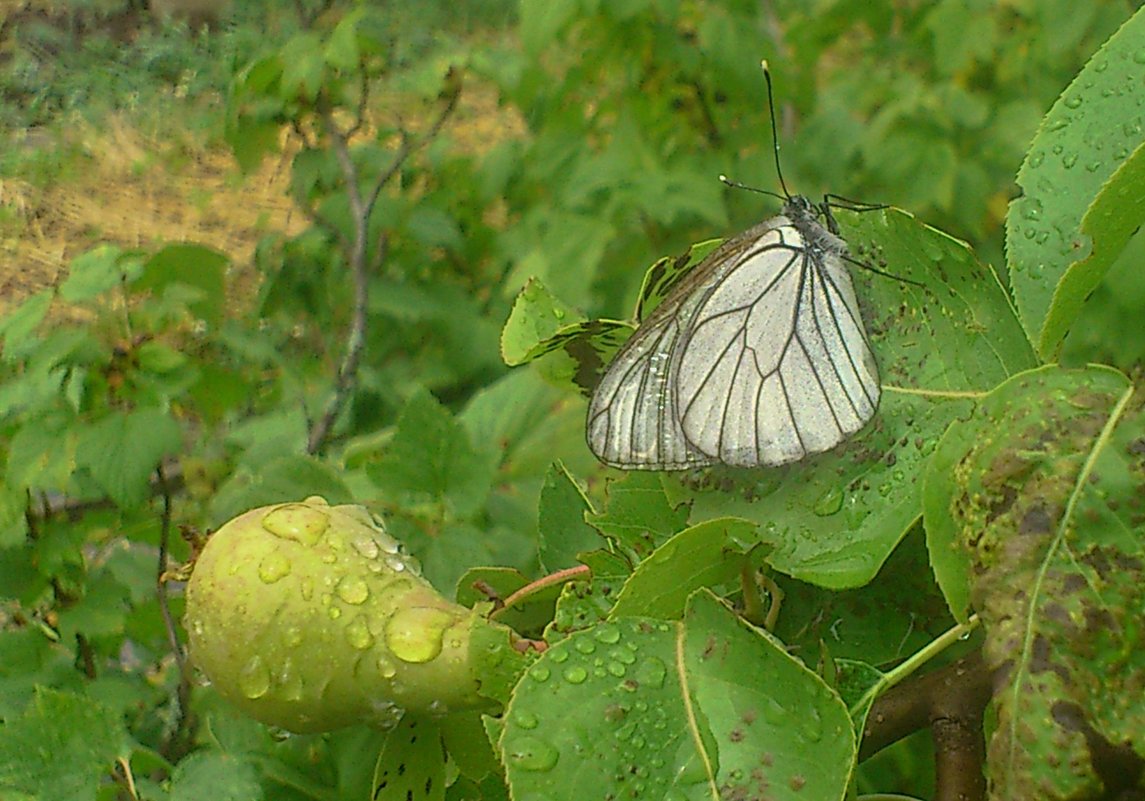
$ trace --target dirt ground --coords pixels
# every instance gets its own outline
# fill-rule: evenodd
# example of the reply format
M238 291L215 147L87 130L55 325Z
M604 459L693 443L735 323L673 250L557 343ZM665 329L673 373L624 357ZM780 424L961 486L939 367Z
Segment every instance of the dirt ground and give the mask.
M243 178L229 152L218 150L183 151L176 170L163 152L169 145L151 141L123 120L109 119L105 126L73 133L86 158L84 168L54 186L38 187L21 180L0 177L0 210L6 219L0 233L0 314L10 310L28 295L63 280L69 260L99 243L111 243L130 248L151 248L163 242L193 241L211 246L230 256L236 270L248 265L257 241L269 231L297 232L306 225L288 197L289 162L280 159L264 163L259 171ZM26 145L37 147L60 146L51 142Z
M67 166L64 177L56 181L26 180L0 174L0 315L8 312L33 293L64 280L70 259L100 243L150 250L163 243L191 241L212 246L232 258L232 269L253 278L238 285L255 286L251 257L258 242L268 232L298 233L309 223L289 198L290 158L288 142L285 155L268 158L255 173L244 176L225 146L208 147L188 133L184 141L152 139L125 115L43 131L20 131L0 137L0 148L22 149L30 160L44 158L51 163L54 149ZM446 126L446 132L463 151L481 153L495 140L524 135L523 121L500 107L494 90L467 82L457 112ZM0 20L10 22L13 14L43 13L44 3L0 0Z

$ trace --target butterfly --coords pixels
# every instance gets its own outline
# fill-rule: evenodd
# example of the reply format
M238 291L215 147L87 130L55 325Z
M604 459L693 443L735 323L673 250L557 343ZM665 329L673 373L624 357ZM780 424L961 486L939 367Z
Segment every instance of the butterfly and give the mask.
M678 470L721 464L740 467L779 466L832 448L863 427L873 417L881 396L878 371L860 314L847 262L851 258L832 213L830 196L819 202L788 194L785 186L783 211L725 242L679 282L630 337L607 368L590 401L586 429L588 446L603 463L626 469Z

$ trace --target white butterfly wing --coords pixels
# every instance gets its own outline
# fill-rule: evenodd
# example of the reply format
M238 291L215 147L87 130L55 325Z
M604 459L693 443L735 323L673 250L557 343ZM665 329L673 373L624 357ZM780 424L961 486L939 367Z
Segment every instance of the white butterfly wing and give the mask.
M709 465L715 461L690 446L682 432L674 403L675 395L669 388L669 364L680 334L680 326L677 318L668 316L642 325L612 362L593 395L588 415L587 438L591 449L601 461L618 467L654 469L679 469Z
M766 221L726 243L674 290L616 357L594 395L589 410L588 441L594 453L606 463L625 468L678 469L717 463L748 467L781 465L829 449L859 429L872 417L879 400L878 372L863 329L849 273L844 262L845 244L818 223L813 213L789 204L784 214Z

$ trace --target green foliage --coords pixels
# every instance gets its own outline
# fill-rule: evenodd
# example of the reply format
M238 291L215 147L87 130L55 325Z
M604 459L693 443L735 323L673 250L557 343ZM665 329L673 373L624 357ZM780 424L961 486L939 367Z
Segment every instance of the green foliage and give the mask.
M1142 153L1142 121L1134 106L1123 99L1134 90L1144 59L1140 44L1145 31L1145 20L1136 16L1099 50L1046 116L1017 177L1024 195L1015 202L1007 219L1007 255L1014 295L1025 326L1043 358L1053 358L1086 301L1139 226L1145 210L1137 190L1145 176L1145 157Z
M290 131L291 195L311 224L298 234L267 237L257 252L258 286L237 283L226 255L191 243L142 252L105 245L75 259L57 287L27 299L0 322L0 794L94 798L110 778L142 798L582 798L590 796L843 798L850 787L920 792L918 744L871 766L854 764L875 691L908 678L976 611L989 664L1010 669L995 700L988 772L999 798L1053 785L1061 798L1113 786L1105 766L1087 761L1087 741L1143 747L1136 632L1142 607L1140 339L1123 321L1140 314L1141 133L1128 87L1140 77L1140 13L1080 72L1082 62L1130 13L1124 3L775 3L764 20L756 3L522 1L517 30L456 38L400 28L403 8L340 7L303 25L234 26L194 41L160 31L117 53L94 40L52 62L35 49L5 63L2 96L32 122L78 107L99 113L97 61L146 104L174 84L228 92L224 134L244 170L275 154ZM774 70L785 179L793 192L831 191L910 207L838 216L853 253L893 277L855 270L856 285L886 387L875 423L834 452L776 470L620 475L596 467L584 444L584 401L615 350L712 245L687 243L731 232L777 205L718 183L721 172L774 189L760 58ZM466 605L493 602L492 617L545 644L524 678L497 642L471 646L470 665L505 711L285 738L232 712L213 689L184 681L165 620L181 618L177 563L193 557L197 534L250 508L314 495L371 506L422 561L427 578ZM994 271L1012 178L1034 134L1007 222L1007 272ZM1069 362L1104 361L1113 367L1072 370L1045 365L1063 342ZM501 14L494 2L460 14ZM973 249L922 220L972 239Z
M1136 618L1145 607L1140 574L1145 561L1141 532L1141 500L1145 493L1141 402L1122 373L1095 366L1074 372L1051 366L1019 376L994 390L969 420L950 426L928 478L927 526L938 580L957 614L973 605L988 629L985 654L990 667L1006 678L996 690L998 725L989 745L997 792L1014 797L1052 794L1064 798L1110 782L1109 770L1091 757L1085 732L1097 731L1110 743L1137 742L1145 720L1138 687L1143 667ZM1050 755L1069 755L1061 761L1046 758Z

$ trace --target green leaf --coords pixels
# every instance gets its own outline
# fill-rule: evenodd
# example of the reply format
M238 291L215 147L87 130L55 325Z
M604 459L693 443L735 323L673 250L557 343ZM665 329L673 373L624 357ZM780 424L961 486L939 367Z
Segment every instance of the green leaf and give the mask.
M970 567L942 582L969 581L969 598L985 626L985 662L1000 680L994 685L997 725L989 745L989 775L998 797L1077 798L1100 794L1112 779L1096 753L1126 746L1145 751L1145 699L1139 691L1145 668L1145 650L1139 622L1145 611L1145 536L1138 505L1145 492L1145 413L1124 376L1103 366L1076 370L1046 367L1014 377L985 399L972 419L952 429L941 448L962 452L949 481L935 481L929 491L946 494L946 502L932 504L951 518L953 526L935 525L931 550L959 548L969 557Z
M538 213L522 224L520 234L522 251L516 260L516 265L505 281L510 286L522 286L531 278L539 278L558 295L578 307L584 307L590 299L589 285L602 261L606 249L615 239L615 227L601 216L563 211L559 208L549 208L544 215Z
M216 751L200 751L190 755L178 763L171 780L171 801L195 801L206 798L217 799L221 801L260 801L265 797L258 766L250 759Z
M545 640L556 643L569 633L585 629L606 619L614 606L615 599L631 572L629 563L618 555L601 550L580 554L580 560L591 570L591 578L563 583L551 624L545 629Z
M759 523L759 540L775 546L768 562L778 571L811 583L835 589L861 586L873 578L884 561L921 514L921 476L935 444L952 420L969 414L975 399L1012 374L1034 364L1034 357L1005 292L990 267L980 264L966 245L897 210L862 213L838 212L840 225L856 259L870 261L883 272L923 284L919 287L858 268L852 270L869 338L880 367L883 395L873 423L833 451L776 469L754 470L711 469L699 477L674 478L665 485L673 502L692 500L692 521L732 515Z
M994 525L994 515L988 510L966 508L968 491L981 492L981 482L1006 481L1025 460L1017 451L1019 447L1013 440L1015 420L1035 415L1039 425L1066 425L1075 416L1079 421L1091 416L1092 401L1081 402L1082 393L1099 392L1114 400L1128 385L1123 375L1104 367L1075 370L1047 367L1021 374L1004 383L986 397L970 419L954 423L941 440L925 477L924 518L932 567L951 612L958 622L966 622L971 611L972 557L966 549L966 538L973 536L971 518L986 515ZM1077 457L1076 445L1055 455L1071 460ZM1078 405L1072 409L1067 398L1074 393L1079 393ZM971 456L981 465L983 473L975 472ZM985 498L972 499L977 507ZM1051 404L1068 404L1056 410Z
M613 538L645 557L685 527L688 516L688 507L678 502L673 503L665 493L663 479L655 473L632 472L608 484L609 503L605 512L586 514L587 521L608 537Z
M783 576L773 577L785 594L773 632L797 653L810 655L825 646L835 658L861 659L877 665L892 664L925 646L953 625L946 611L946 603L933 578L921 524L916 526L890 555L875 579L862 587L844 590L830 590Z
M491 448L475 449L465 428L427 392L422 390L411 397L399 417L393 438L382 458L367 469L368 475L387 496L387 502L413 507L424 504L443 505L459 518L469 518L484 504L492 485L498 452Z
M500 773L500 766L491 742L487 736L479 713L454 713L441 720L442 736L450 759L463 775L475 781L479 781L487 776Z
M277 119L259 120L248 117L243 117L233 122L228 121L225 132L225 137L243 173L248 174L257 169L266 155L279 152L280 136L283 125Z
M655 550L638 565L623 587L610 614L610 618L637 616L674 620L682 616L689 596L695 590L737 581L747 564L746 555L739 543L751 539L756 525L734 517L709 520L681 531Z
M501 335L501 355L506 364L515 366L529 362L531 351L571 323L577 315L572 309L564 304L546 288L539 279L532 278L519 293Z
M0 549L13 547L23 544L28 531L26 512L28 497L23 487L5 482L0 488Z
M554 453L571 453L576 468L587 469L595 463L584 444L584 410L581 401L543 381L534 371L513 371L475 393L458 417L468 432L472 441L495 444L504 451L500 474L503 480L537 482L550 466ZM584 458L575 458L578 453Z
M1053 358L1084 300L1124 246L1126 230L1140 225L1144 210L1139 191L1141 170L1138 152L1145 140L1137 106L1125 96L1140 74L1140 43L1145 33L1145 12L1139 11L1102 46L1047 113L1017 176L1023 195L1012 202L1006 219L1007 264L1014 295L1024 326L1043 358Z
M697 781L711 787L697 754L675 671L678 634L674 626L658 621L627 619L604 623L553 645L529 668L517 686L505 714L503 733L498 743L513 798L543 797L556 801L574 801L610 795L616 797L668 798L674 789L684 798L709 797L695 795Z
M38 292L26 299L16 310L4 315L0 322L0 336L4 338L3 353L6 361L11 361L17 358L25 345L33 335L48 311L55 293L51 289Z
M717 781L721 798L844 799L858 748L848 712L839 696L773 637L745 623L709 592L701 589L690 598L683 626L684 683L698 720L706 721L718 755Z
M388 732L375 768L372 799L376 801L444 801L446 788L445 758L440 725L434 720L406 715L397 726Z
M169 415L157 409L144 409L126 413L114 413L80 432L76 455L76 468L86 468L97 485L121 508L136 506L150 495L149 479L164 457L177 453L183 448L182 429Z
M355 71L359 66L360 53L358 45L358 28L365 13L365 7L358 6L343 16L330 35L325 45L324 52L326 63L338 70L349 72Z
M62 299L70 303L77 303L91 299L135 277L138 273L140 266L136 258L117 247L109 245L101 245L74 258L69 265L68 276L60 286L59 292Z
M198 290L200 296L188 304L192 312L212 325L219 324L226 310L227 302L224 284L224 276L229 260L225 255L211 248L196 244L172 244L164 247L147 260L139 277L134 283L134 289L154 292L160 297L172 285L183 285Z
M322 88L326 75L321 38L315 32L305 32L296 35L282 47L281 53L282 73L279 83L282 100L290 100L314 101Z
M841 698L851 712L854 729L857 736L861 738L870 708L875 699L875 695L867 695L868 691L884 679L884 674L874 666L866 662L854 660L838 659L836 663L838 683L836 688Z
M1124 161L1101 190L1087 210L1081 224L1081 234L1091 245L1090 255L1069 265L1060 279L1043 327L1042 346L1047 353L1051 343L1055 352L1099 284L1125 250L1129 242L1145 221L1145 194L1137 190L1145 183L1145 144L1141 144L1129 158Z
M180 351L160 342L150 341L142 344L137 351L137 356L140 369L149 372L161 374L173 373L187 364L189 358Z
M12 437L8 447L6 481L9 486L51 492L66 487L77 462L77 438L75 430L59 419L40 419L19 429Z
M635 318L639 323L645 321L660 304L684 278L721 244L723 240L714 239L692 245L686 252L674 258L664 257L655 262L646 272L640 293Z
M609 363L634 330L631 324L608 320L592 320L563 327L552 335L535 343L525 351L516 364L520 364L550 356L539 363L542 374L555 384L575 389L587 398L599 383Z
M574 566L580 562L577 558L580 553L602 546L599 533L585 521L585 515L592 512L592 508L584 493L562 463L556 461L547 471L539 502L540 561L544 569L549 572Z
M95 801L102 778L109 774L116 758L127 756L127 735L119 715L86 697L40 687L22 716L7 721L0 729L0 792L24 792L40 798L64 801Z
M578 11L578 3L571 0L522 0L520 11L521 18L520 27L520 35L522 44L528 54L535 57L546 50L553 39L565 25Z

